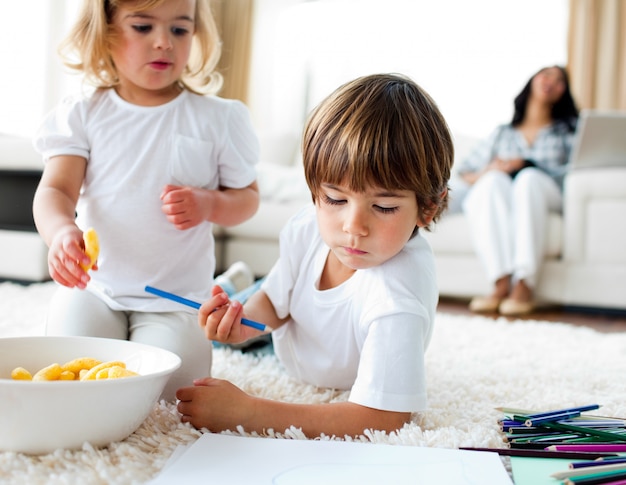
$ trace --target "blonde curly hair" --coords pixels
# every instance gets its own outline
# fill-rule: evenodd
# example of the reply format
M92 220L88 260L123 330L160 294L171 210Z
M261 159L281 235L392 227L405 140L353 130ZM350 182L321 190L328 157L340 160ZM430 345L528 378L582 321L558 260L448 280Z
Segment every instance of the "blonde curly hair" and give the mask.
M145 11L160 6L166 0L85 0L75 25L59 47L59 53L66 66L85 75L85 81L99 88L112 88L119 84L118 74L110 54L111 46L114 36L111 26L116 11L123 5L135 12ZM182 87L199 94L213 94L218 92L224 80L216 69L221 53L221 40L211 10L209 0L197 0L194 19L195 27L190 58L179 82Z

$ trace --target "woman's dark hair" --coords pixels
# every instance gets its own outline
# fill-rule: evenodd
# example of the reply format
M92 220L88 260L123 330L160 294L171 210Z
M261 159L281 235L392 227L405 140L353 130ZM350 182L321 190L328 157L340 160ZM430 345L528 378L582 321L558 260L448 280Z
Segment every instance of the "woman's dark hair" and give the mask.
M570 90L569 77L565 68L557 65L551 66L560 70L565 83L565 89L560 99L553 105L551 114L553 120L565 123L571 133L576 129L576 122L579 112ZM540 70L532 76L522 90L514 100L514 114L511 123L512 127L520 124L524 117L528 101L531 91L531 85L533 80L536 75L548 68L547 67Z

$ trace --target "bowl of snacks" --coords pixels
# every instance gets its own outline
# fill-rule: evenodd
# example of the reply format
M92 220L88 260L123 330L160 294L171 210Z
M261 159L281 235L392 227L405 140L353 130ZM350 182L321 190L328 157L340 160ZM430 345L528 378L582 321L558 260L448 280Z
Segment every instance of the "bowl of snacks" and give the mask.
M58 449L80 449L86 441L97 447L125 439L137 429L152 411L170 376L181 364L180 358L173 353L153 346L122 340L88 337L45 336L0 338L0 450L36 454L48 453Z

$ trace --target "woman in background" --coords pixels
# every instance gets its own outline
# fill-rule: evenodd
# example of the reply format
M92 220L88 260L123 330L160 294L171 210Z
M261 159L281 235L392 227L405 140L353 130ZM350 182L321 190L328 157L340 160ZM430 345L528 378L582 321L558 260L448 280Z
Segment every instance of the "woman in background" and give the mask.
M534 310L533 292L544 254L549 212L562 211L562 187L578 117L578 110L571 94L567 73L563 67L554 66L543 68L532 77L514 101L514 114L511 122L500 126L461 163L458 172L465 186L452 191L451 197L456 198L469 221L475 249L484 266L489 281L494 283L491 295L475 297L470 304L470 310L476 312L499 312L504 315L518 315L530 313Z

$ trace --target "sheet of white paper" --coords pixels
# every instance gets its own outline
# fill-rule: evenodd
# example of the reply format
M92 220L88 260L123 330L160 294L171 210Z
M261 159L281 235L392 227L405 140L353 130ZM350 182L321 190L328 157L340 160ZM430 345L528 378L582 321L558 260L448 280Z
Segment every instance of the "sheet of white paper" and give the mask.
M323 483L327 485L368 484L392 483L396 484L479 485L513 485L498 455L493 453L446 449L332 441L297 440L252 438L207 433L200 438L180 457L151 482L152 485L171 485L217 484L302 485Z
M193 443L192 444L178 445L174 450L166 462L161 471L163 471L176 462L189 448Z

